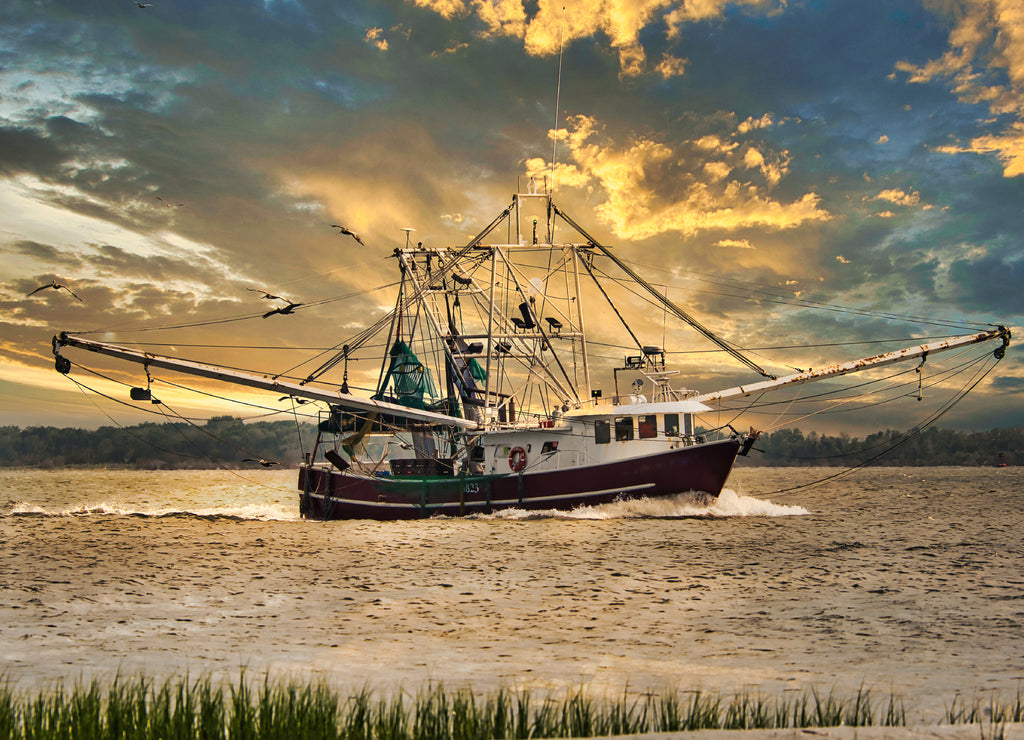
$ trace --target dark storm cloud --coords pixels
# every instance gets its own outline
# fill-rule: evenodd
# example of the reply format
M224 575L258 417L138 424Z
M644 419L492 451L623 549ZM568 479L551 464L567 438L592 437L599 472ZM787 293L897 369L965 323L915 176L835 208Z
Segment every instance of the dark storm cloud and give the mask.
M964 259L955 261L951 266L950 275L955 286L954 293L957 301L971 309L996 316L1019 315L1024 314L1024 261L1018 250L1016 258L1011 259L995 256L988 256L976 259Z
M53 246L29 240L15 242L11 246L19 253L33 257L44 263L57 264L73 267L80 265L81 261L77 256Z
M1004 375L996 376L992 381L992 385L997 389L1015 393L1024 394L1024 378Z
M200 282L209 281L217 268L206 260L197 259L195 255L185 255L175 258L159 255L144 255L134 254L112 245L99 245L95 247L97 254L85 255L82 260L103 273L125 279L144 278L154 282L177 280L188 280Z
M55 142L44 137L34 130L18 127L2 127L0 131L0 172L8 175L30 172L36 174L52 174L65 158L65 154Z

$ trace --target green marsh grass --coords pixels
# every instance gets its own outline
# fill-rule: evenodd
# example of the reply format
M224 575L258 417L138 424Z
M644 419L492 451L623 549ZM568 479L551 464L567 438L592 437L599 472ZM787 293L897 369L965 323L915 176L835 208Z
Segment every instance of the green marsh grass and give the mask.
M870 691L863 687L850 697L814 689L773 697L747 692L728 695L698 691L668 691L640 694L624 690L620 696L601 697L579 688L539 696L526 690L500 689L484 694L432 684L413 694L400 691L385 696L365 688L345 696L325 684L278 680L250 681L243 673L237 681L215 684L209 678L156 680L117 676L106 686L95 680L70 687L61 684L34 692L18 692L0 677L0 740L150 740L272 740L292 738L343 740L468 740L589 737L714 729L777 729L839 726L905 726L906 714L902 699L893 693L877 709ZM1004 724L1024 721L1024 695L1020 692L1008 703L993 695L969 701L957 694L941 719L946 724L985 724L1000 738Z

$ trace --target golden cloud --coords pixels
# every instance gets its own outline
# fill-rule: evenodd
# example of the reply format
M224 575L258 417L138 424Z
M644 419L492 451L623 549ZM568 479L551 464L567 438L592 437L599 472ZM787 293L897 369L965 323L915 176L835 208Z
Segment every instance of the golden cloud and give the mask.
M367 30L364 39L367 43L382 51L386 51L389 46L388 42L383 36L383 29L378 27L374 27Z
M770 113L767 113L758 118L749 117L737 126L737 131L743 135L757 129L768 128L774 123Z
M655 71L665 79L673 77L684 75L688 62L688 60L670 55L666 53L662 57L655 69Z
M937 14L950 16L955 23L948 40L949 49L939 58L918 66L902 61L895 66L897 70L906 74L909 83L927 83L939 78L950 78L952 85L951 90L962 101L973 103L987 103L995 115L1015 115L1016 119L1005 132L976 138L966 147L939 147L942 152L972 152L993 154L1003 162L1005 178L1024 174L1024 36L1024 7L1019 0L965 0L955 3L932 1L928 3ZM992 75L985 72L1002 72L1009 84L991 83Z
M755 146L742 147L730 138L712 136L669 144L640 136L623 145L604 137L594 117L577 116L570 119L569 127L550 134L568 145L570 161L554 167L559 185L602 192L606 200L594 207L597 214L620 238L643 239L672 230L689 236L711 229L729 231L745 228L790 229L807 222L828 220L832 215L819 207L819 196L810 192L790 204L771 199L769 192L785 174L789 155L772 153L768 158ZM540 157L527 161L528 174L537 177L550 173L550 166ZM733 172L743 172L743 180L729 177ZM761 176L748 178L752 169Z
M751 249L755 249L754 245L749 242L749 240L744 239L740 240L726 239L715 242L716 247L728 248Z
M952 146L938 147L937 151L949 153L958 153L969 152L981 154L993 154L1003 162L1003 173L1005 177L1012 177L1024 174L1024 121L1015 121L1005 132L974 138L968 146Z
M542 56L557 54L562 46L576 39L602 34L608 38L612 47L618 51L621 76L636 77L645 71L646 53L639 40L641 31L655 22L664 22L668 38L677 36L681 25L721 16L726 6L739 6L776 12L786 4L777 0L539 0L531 18L526 8L534 5L523 0L406 0L417 6L429 9L446 18L473 14L485 25L483 36L506 36L522 40L528 54ZM683 74L686 60L664 56L653 70L665 78Z
M918 205L920 202L920 194L917 190L909 193L899 189L887 189L878 193L873 199L886 201L895 204L909 207Z

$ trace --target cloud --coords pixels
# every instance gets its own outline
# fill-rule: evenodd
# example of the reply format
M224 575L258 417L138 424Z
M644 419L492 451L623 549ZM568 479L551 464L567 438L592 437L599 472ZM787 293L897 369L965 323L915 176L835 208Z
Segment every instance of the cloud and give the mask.
M43 263L76 266L82 262L76 255L70 254L51 245L29 240L20 240L11 245L15 251L34 258Z
M376 27L367 29L364 39L367 43L381 51L387 51L389 47L388 41L383 36L384 32L382 28Z
M662 78L667 79L678 76L682 76L685 72L688 64L688 60L670 55L665 53L655 68L655 70Z
M764 113L760 118L749 117L738 125L737 132L741 134L746 134L754 130L759 129L767 128L773 125L773 119L771 113Z
M906 74L908 83L928 84L938 79L947 79L952 83L951 90L962 102L987 105L994 116L1009 116L1012 120L998 132L975 137L969 144L938 147L938 151L949 153L969 152L994 155L1003 163L1005 178L1024 174L1024 9L1018 0L965 0L955 3L933 1L927 4L938 13L952 18L953 26L948 38L948 48L942 56L920 65L904 62L896 63L896 69Z
M715 242L716 247L746 249L755 249L754 245L745 239L740 240L730 239L723 239Z
M890 202L897 205L908 206L917 206L920 202L920 194L917 190L909 193L899 189L888 189L880 192L872 199Z
M441 51L434 51L429 55L432 57L440 57L446 55L451 55L468 48L469 44L466 42L461 42L448 47Z
M960 153L993 154L1002 161L1004 169L1003 173L1005 177L1013 177L1024 174L1024 121L1015 121L1006 130L998 134L986 135L974 138L969 145L961 146L952 145L937 147L937 151L948 153Z
M1024 313L1024 292L1020 288L1024 283L1024 259L1008 259L995 255L980 255L976 258L956 260L950 265L949 278L956 300L977 310L990 311L997 315L1018 314Z
M732 231L740 228L787 229L809 222L830 220L831 214L819 207L820 197L811 191L791 202L778 201L769 194L787 171L788 153L765 153L751 145L742 146L730 136L704 136L698 139L668 142L639 135L624 143L607 138L595 118L577 115L556 136L568 145L571 162L557 166L557 181L563 186L599 191L605 199L594 208L598 215L620 238L641 239L672 231L689 236L708 230ZM526 162L529 176L547 175L548 167L541 158ZM742 173L740 177L729 177L734 172Z
M637 77L645 72L646 52L640 40L641 33L651 25L661 25L668 40L675 39L682 25L721 17L727 7L741 7L765 13L777 13L786 3L774 0L541 0L536 4L522 0L406 0L417 6L429 9L448 19L471 14L483 23L482 36L505 36L521 40L527 53L537 56L557 54L562 46L578 39L603 35L617 52L621 77ZM653 70L664 78L681 75L684 71L687 61L665 54Z

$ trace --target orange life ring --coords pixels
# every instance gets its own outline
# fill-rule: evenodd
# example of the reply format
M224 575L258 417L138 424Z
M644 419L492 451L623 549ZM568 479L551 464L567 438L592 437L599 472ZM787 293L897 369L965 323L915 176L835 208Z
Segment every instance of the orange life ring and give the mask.
M518 446L511 449L508 459L510 469L515 472L519 472L525 468L527 461L527 455L525 450L521 447Z

